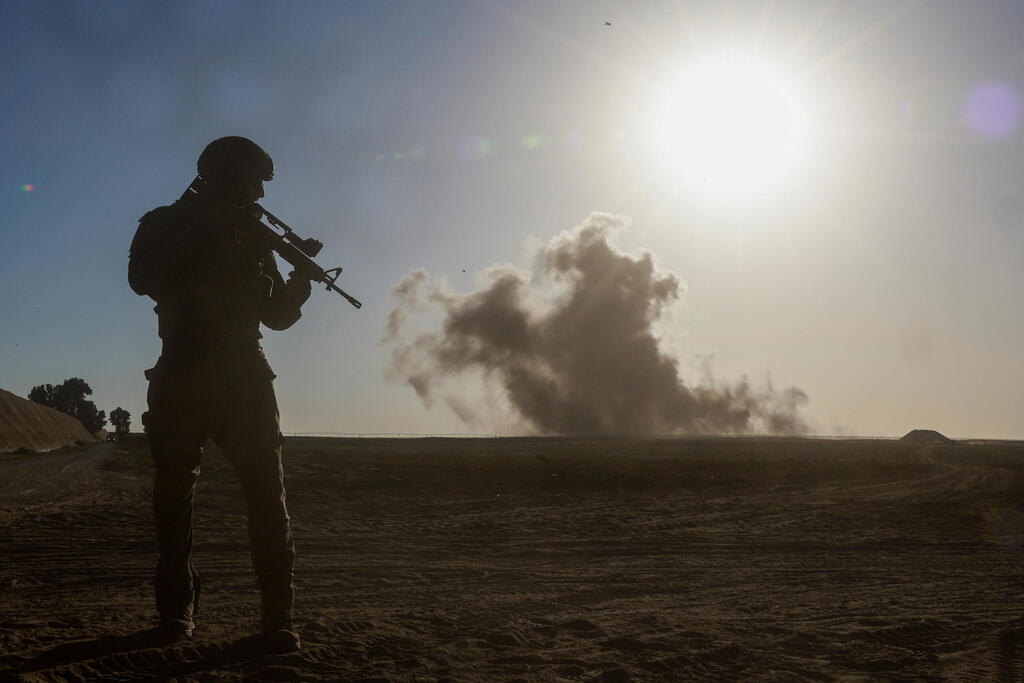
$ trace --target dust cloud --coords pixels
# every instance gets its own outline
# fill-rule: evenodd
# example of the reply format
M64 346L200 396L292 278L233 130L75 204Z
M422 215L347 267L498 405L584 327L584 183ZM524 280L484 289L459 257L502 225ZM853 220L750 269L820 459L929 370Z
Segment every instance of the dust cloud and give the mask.
M680 377L678 360L663 352L653 327L671 305L685 294L685 285L675 273L659 269L650 251L636 256L622 252L610 241L613 233L630 225L627 217L594 212L581 224L556 236L538 253L534 274L505 264L489 268L479 289L466 294L454 293L443 280L430 287L431 276L423 269L412 270L391 292L395 302L382 343L391 352L388 379L409 384L428 408L439 398L469 426L529 433L575 435L730 434L799 434L807 430L798 410L808 399L797 387L778 391L768 382L764 388L753 389L745 377L731 384L715 380L707 363L699 383L691 388ZM440 331L409 332L410 315L437 313L444 315ZM470 396L471 377L484 397Z

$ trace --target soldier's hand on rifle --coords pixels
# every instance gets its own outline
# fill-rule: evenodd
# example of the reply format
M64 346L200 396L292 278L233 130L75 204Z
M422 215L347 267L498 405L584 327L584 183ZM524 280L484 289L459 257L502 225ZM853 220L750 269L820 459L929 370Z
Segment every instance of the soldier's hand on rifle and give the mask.
M300 276L294 270L289 273L288 279L285 284L289 299L297 306L303 304L309 297L311 293L311 283L309 278Z

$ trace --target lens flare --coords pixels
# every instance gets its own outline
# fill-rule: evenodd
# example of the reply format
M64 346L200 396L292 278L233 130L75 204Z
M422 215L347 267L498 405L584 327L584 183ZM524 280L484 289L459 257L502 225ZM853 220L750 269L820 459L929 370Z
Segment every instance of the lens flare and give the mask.
M981 84L971 90L964 103L964 119L968 127L981 136L988 139L998 139L1006 137L1016 132L1021 122L1022 108L1021 96L1011 85L997 81L990 81Z
M488 138L477 135L466 135L459 140L456 146L456 152L463 160L469 162L478 161L495 153L497 146L496 142Z
M25 184L21 186L20 190L23 192L31 192L35 190L36 186L33 184Z

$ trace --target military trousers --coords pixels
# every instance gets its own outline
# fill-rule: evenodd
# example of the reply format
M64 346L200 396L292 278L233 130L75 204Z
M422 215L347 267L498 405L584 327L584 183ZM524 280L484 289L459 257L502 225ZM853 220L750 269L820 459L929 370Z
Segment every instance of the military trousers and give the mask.
M199 608L199 577L192 559L193 542L192 531L193 501L206 439L211 438L225 455L238 475L246 502L253 563L261 595L263 625L289 618L293 597L294 546L287 509L281 458L283 440L279 428L279 414L273 387L274 376L258 344L250 348L197 353L164 350L156 366L146 373L150 380L146 424L155 469L153 503L159 557L155 578L156 603L161 619L191 620Z

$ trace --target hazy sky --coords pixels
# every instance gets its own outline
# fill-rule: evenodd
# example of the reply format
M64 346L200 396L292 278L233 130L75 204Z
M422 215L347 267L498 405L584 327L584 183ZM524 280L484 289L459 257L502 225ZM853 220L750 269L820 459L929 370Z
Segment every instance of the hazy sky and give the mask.
M659 272L678 277L681 294L655 322L662 353L677 360L681 382L699 384L710 356L716 382L799 388L809 399L800 411L812 434L898 435L920 426L958 437L1024 437L1024 304L1021 96L1024 91L1024 5L1016 1L854 2L503 2L37 2L0 4L2 106L0 113L0 387L24 396L33 385L79 376L91 384L98 407L129 409L136 429L145 406L145 370L160 351L151 300L134 295L126 281L128 247L142 213L174 200L193 178L198 153L214 137L244 134L273 155L277 173L262 204L301 232L323 240L320 265L345 267L341 285L365 304L357 311L335 294L315 290L298 324L287 332L264 331L286 432L443 433L480 432L439 401L427 409L411 386L388 372L392 350L384 344L394 286L419 267L456 298L483 288L495 263L530 271L546 245L596 212L617 216L614 246L637 259L648 249ZM800 157L768 191L726 193L688 179L709 175L694 150L707 135L698 127L674 132L673 92L688 67L724 53L774 66L800 111ZM414 323L425 332L440 330L445 311L424 305ZM487 381L467 375L463 401L483 401ZM771 111L754 91L740 109Z

